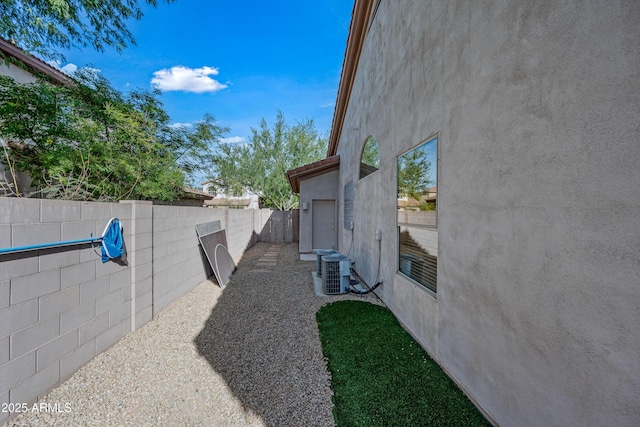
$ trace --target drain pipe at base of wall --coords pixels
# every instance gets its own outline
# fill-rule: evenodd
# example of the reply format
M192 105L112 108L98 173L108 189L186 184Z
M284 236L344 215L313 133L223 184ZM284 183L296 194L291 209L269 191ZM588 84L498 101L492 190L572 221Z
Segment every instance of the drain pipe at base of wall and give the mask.
M384 282L378 280L379 276L381 259L381 233L376 229L376 239L379 245L378 258L377 270L376 275L376 283L372 287L368 286L362 277L352 268L351 271L358 279L351 283L349 287L349 292L361 295L367 294L373 291L380 285ZM354 286L358 285L359 289ZM362 287L363 284L366 289Z
M369 293L373 291L380 285L384 282L378 281L376 284L371 287L369 287L362 279L362 282L356 281L357 282L351 284L349 288L349 292L352 293L360 295L364 295ZM364 284L364 286L368 289L363 289L357 290L359 289L354 286L360 285L360 283Z

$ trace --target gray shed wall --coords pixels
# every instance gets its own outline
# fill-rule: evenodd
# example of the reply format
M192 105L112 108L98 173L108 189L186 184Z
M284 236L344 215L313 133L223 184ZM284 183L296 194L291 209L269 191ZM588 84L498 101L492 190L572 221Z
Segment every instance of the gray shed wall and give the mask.
M337 197L338 193L337 189L339 176L339 171L336 170L314 177L306 179L300 181L300 207L304 203L308 203L309 208L305 210L301 208L299 215L300 230L299 239L299 251L302 253L308 253L312 251L312 227L313 211L312 204L313 200L336 200L336 207L338 203Z

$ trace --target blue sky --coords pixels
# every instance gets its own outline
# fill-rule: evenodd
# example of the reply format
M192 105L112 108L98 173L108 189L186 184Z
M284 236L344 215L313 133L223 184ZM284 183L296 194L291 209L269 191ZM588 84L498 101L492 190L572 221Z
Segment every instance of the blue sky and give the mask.
M187 124L197 122L206 112L215 116L219 124L231 128L227 136L235 140L248 139L251 127L256 127L263 116L270 124L275 118L276 110L282 110L288 123L313 117L320 134L329 134L353 4L347 0L279 1L250 1L178 0L172 4L160 4L157 9L144 7L145 15L140 21L132 21L129 27L137 43L120 54L111 49L101 53L88 48L63 51L67 61L60 66L91 66L100 70L116 89L125 92L135 88L159 88L163 91L162 100L174 123Z

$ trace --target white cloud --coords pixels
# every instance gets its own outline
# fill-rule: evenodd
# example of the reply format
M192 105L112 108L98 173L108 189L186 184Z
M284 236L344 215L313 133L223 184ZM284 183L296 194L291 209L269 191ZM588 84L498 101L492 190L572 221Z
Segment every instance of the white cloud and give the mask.
M69 63L64 66L61 67L61 62L58 60L50 60L52 61L47 61L47 63L57 69L70 76L72 76L75 71L77 71L78 67L78 66L72 63Z
M232 137L224 138L220 139L220 143L226 144L237 143L242 143L246 142L246 139L242 137L238 136L236 136Z
M66 74L71 75L78 69L78 66L72 63L69 63L64 66L60 69Z
M154 76L150 82L153 86L163 91L182 91L198 93L215 92L228 87L209 76L217 76L219 72L217 68L206 66L194 69L182 66L175 66L168 69L164 69L154 72Z

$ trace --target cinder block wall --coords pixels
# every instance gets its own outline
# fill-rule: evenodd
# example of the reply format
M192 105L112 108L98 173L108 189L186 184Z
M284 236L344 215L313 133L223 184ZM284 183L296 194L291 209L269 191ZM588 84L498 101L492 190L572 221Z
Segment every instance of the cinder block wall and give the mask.
M206 278L206 272L200 252L197 234L194 228L196 224L220 220L224 229L224 209L201 209L189 207L167 206L153 206L153 314L155 315L168 305L185 294Z
M128 265L122 266L111 261L103 264L93 249L87 245L0 255L0 404L15 403L31 403L67 378L94 357L117 342L127 333L144 325L170 303L180 298L207 277L207 271L201 255L195 230L195 224L219 220L227 232L228 248L237 263L246 249L260 240L263 230L273 228L269 224L274 213L270 209L256 210L210 209L189 207L159 206L143 201L125 201L118 203L97 203L7 198L0 198L0 248L22 246L100 236L110 218L118 217L123 225ZM6 421L10 414L0 412L0 422Z
M245 250L260 240L260 234L265 225L269 220L272 212L270 209L248 210L231 209L225 208L225 220L224 225L227 230L227 239L229 252L235 261L238 262ZM251 226L246 225L251 224Z
M125 239L129 268L131 294L132 330L137 329L152 319L153 313L153 277L152 273L153 265L153 206L151 202L135 201L124 201L120 203L131 206L131 212L132 218L130 228L130 239ZM125 228L125 235L128 233Z
M112 345L131 330L131 317L130 270L112 262L103 264L89 244L70 248L42 250L0 256L0 403L29 403L69 376L92 358ZM122 219L126 242L131 240L131 205L23 199L0 198L0 248L86 238L101 235L108 220L113 216ZM10 414L0 412L0 423Z

